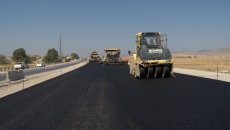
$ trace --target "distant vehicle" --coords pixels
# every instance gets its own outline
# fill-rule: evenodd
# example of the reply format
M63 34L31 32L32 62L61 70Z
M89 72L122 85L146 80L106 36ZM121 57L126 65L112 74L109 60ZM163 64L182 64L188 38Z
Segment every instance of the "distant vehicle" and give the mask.
M90 54L90 61L100 61L100 58L97 52L96 51L92 51Z
M37 62L36 67L45 67L45 64L43 63L38 63Z
M120 49L116 48L110 48L103 50L105 51L105 55L100 63L103 64L121 64L125 63L120 57L120 51L121 53Z
M23 62L17 62L14 66L14 67L16 70L20 69L24 69L29 68L29 66Z

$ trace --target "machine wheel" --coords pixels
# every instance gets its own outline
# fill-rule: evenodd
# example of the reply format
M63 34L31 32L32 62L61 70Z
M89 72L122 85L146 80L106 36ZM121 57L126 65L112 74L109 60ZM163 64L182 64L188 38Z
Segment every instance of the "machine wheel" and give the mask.
M153 74L154 78L156 78L157 74L157 70L155 66L154 69L154 76Z
M147 70L147 76L146 74L147 79L152 77L152 76L154 72L154 71L153 67L148 67Z
M166 78L170 77L170 71L171 73L170 68L171 67L165 66L164 69L165 72L163 73L165 73L164 76L164 77L168 77Z
M161 67L155 67L154 76L154 78L156 78L160 76L161 74Z
M139 69L140 73L140 77L139 75L140 78L144 78L146 73L145 72L145 68L140 67Z
M161 73L161 78L164 78L165 76L165 71L166 67L163 66L161 69L162 70Z

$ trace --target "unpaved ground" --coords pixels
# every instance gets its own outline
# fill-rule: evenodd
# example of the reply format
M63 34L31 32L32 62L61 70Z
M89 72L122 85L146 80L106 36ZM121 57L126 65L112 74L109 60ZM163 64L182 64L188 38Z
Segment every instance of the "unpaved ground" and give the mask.
M220 72L224 72L229 71L230 73L230 57L224 56L210 56L194 55L190 55L174 54L173 58L174 62L174 67L178 68L182 68L195 70L199 70L215 72L219 71Z

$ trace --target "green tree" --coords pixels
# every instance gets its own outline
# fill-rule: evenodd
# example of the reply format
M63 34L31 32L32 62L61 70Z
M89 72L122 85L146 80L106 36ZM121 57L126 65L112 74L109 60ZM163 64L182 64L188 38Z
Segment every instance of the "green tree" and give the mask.
M55 50L57 49L51 48L53 49L49 49L47 53L43 59L44 62L47 63L57 63L58 61L59 56L57 51Z
M7 64L8 62L8 61L5 55L0 54L0 65Z
M26 54L26 50L25 52L24 48L20 48L16 49L13 53L12 59L17 62L21 61L28 62L28 58Z
M78 54L74 53L71 53L71 59L79 59L79 58Z

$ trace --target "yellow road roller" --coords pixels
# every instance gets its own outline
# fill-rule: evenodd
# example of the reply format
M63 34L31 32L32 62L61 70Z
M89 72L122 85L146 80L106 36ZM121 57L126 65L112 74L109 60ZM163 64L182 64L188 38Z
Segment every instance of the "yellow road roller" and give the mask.
M136 39L135 50L136 51L131 54L128 62L130 73L131 74L135 76L137 78L158 78L173 77L173 65L172 56L170 51L167 47L167 35L159 32L141 32L136 34Z

